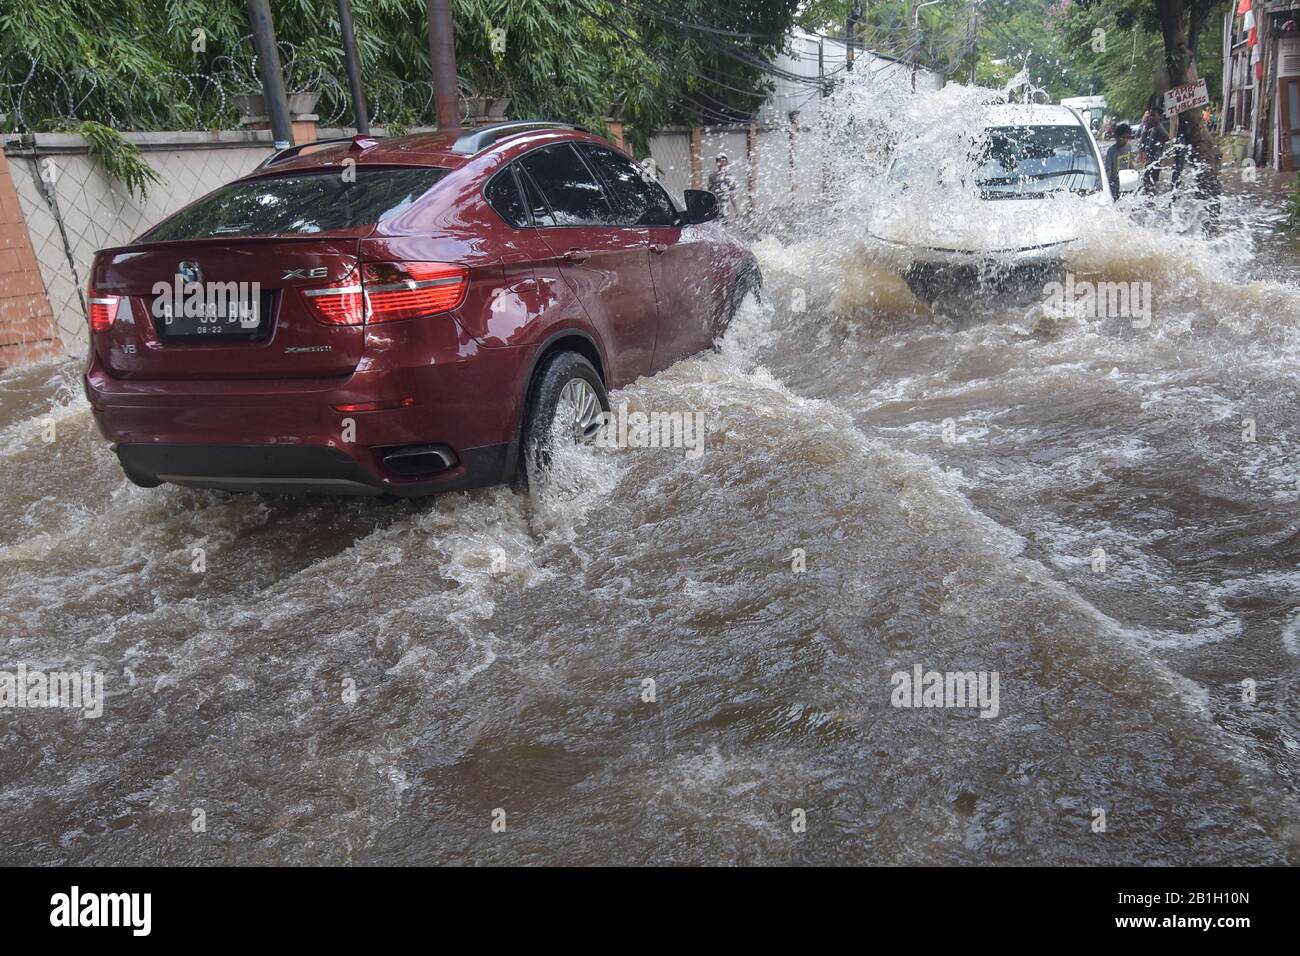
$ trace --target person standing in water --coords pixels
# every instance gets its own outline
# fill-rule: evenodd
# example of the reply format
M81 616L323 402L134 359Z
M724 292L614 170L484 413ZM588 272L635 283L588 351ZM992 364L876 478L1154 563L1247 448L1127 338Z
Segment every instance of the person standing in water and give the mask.
M1113 201L1117 201L1120 196L1120 184L1119 173L1121 168L1129 169L1131 164L1128 148L1132 138L1132 129L1127 123L1119 123L1115 128L1115 140L1107 151L1105 159L1105 168L1107 179L1110 184Z
M710 174L707 188L717 196L722 216L726 217L731 213L737 212L735 196L737 191L737 184L729 169L729 159L725 153L719 153L716 158L716 170Z
M1168 131L1163 121L1163 113L1158 109L1152 109L1150 113L1150 118L1143 131L1139 146L1141 152L1144 156L1146 165L1143 175L1142 186L1143 190L1148 192L1153 191L1160 175L1159 161L1169 141Z

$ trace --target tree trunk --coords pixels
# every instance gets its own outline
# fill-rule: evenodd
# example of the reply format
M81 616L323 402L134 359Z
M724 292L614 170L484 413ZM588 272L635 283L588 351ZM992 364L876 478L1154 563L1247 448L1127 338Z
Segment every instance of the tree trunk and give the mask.
M1189 10L1185 0L1155 0L1160 22L1165 52L1165 64L1170 88L1194 82L1198 79L1195 56L1196 39L1204 22L1205 11ZM1206 202L1207 226L1212 230L1217 220L1221 187L1218 175L1220 152L1202 117L1202 111L1200 107L1179 114L1179 138L1188 144L1194 166L1196 196Z

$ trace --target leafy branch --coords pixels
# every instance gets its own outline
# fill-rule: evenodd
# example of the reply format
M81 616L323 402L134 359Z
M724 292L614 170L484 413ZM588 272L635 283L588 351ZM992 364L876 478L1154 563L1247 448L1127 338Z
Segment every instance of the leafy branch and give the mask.
M147 198L148 187L161 181L159 176L149 164L142 159L138 148L125 140L121 133L110 127L94 121L82 121L70 130L86 140L89 154L109 176L125 185L130 193L139 195L142 200Z

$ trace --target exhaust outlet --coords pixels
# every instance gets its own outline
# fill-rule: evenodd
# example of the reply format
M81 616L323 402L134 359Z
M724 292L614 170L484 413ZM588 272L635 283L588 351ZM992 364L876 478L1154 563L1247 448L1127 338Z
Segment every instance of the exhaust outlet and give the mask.
M424 477L434 475L454 467L457 463L455 453L445 445L418 445L394 449L386 453L382 459L383 465L394 474L406 477Z

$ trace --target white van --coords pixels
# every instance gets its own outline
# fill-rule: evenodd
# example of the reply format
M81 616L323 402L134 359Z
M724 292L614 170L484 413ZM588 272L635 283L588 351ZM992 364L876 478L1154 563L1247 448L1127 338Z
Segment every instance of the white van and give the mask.
M1072 109L1080 114L1088 128L1096 135L1100 132L1106 115L1107 104L1104 96L1081 96L1064 98L1060 101L1060 105Z

